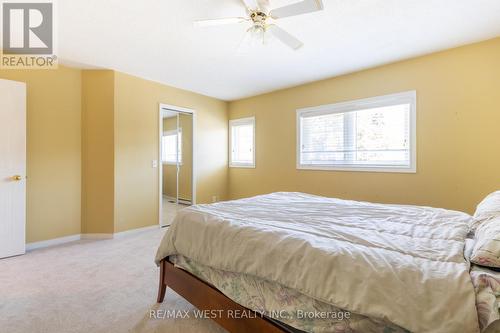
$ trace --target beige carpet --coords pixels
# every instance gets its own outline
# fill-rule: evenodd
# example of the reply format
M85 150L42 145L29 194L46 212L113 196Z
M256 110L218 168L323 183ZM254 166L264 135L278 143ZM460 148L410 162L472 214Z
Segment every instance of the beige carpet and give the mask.
M173 203L168 200L165 196L163 196L162 201L162 224L165 225L170 225L175 217L178 211L179 210L183 208L187 207L187 205Z
M155 301L158 281L158 270L153 261L154 253L165 230L157 229L123 237L118 239L94 241L80 241L60 246L33 251L23 256L0 260L0 332L13 333L42 332L53 333L62 332L66 333L79 332L85 333L98 332L161 332L184 333L225 332L218 325L207 319L196 319L191 311L189 319L150 319L150 310L195 310L190 304L169 289L164 303L158 306Z

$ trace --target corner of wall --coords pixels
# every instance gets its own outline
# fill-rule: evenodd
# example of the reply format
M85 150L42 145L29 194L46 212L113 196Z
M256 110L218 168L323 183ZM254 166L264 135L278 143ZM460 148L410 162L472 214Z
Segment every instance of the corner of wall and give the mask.
M82 197L81 201L82 205L82 233L114 233L114 227L114 94L114 71L108 70L83 70L82 75Z

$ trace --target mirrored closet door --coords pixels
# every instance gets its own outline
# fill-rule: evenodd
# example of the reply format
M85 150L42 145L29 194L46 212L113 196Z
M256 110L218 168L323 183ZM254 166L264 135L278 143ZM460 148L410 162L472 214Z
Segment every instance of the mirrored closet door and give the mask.
M162 216L161 225L166 226L170 225L178 210L192 204L193 180L193 114L169 109L162 109L162 126L161 147L162 171L161 192L162 196L161 201L162 209L161 214Z

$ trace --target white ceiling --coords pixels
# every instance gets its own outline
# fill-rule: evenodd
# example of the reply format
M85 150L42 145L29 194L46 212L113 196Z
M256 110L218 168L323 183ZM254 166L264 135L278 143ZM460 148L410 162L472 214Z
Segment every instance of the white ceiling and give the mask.
M278 24L303 41L306 45L298 51L291 51L277 41L257 48L245 54L238 54L237 49L246 28L246 24L199 28L193 28L192 21L196 19L245 15L239 0L60 0L58 4L59 57L67 64L85 64L84 67L113 69L224 100L233 100L330 77L478 41L500 36L500 0L324 0L325 11L280 20ZM295 0L270 0L272 8L295 2Z

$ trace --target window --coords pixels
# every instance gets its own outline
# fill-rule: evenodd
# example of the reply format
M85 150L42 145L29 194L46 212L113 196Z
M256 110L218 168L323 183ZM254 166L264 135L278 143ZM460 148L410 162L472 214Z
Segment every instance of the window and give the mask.
M305 109L297 111L298 138L297 155L298 169L342 170L394 172L416 172L416 91L409 92Z
M230 133L231 137L230 144L230 167L255 167L255 118L247 118L230 121Z
M162 140L162 159L163 163L168 164L177 164L177 157L178 159L178 163L182 165L182 131L180 128L178 133L176 130L169 131L165 131ZM178 149L175 149L177 145Z

